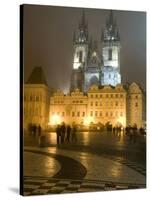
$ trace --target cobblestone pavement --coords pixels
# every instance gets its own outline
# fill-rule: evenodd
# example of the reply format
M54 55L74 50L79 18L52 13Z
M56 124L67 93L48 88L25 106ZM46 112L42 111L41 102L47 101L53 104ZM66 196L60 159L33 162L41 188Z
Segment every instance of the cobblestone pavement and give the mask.
M136 143L131 143L126 135L116 136L111 134L101 133L79 133L77 143L73 143L57 145L56 142L56 137L55 133L48 133L45 147L39 147L39 137L25 136L24 141L25 146L24 149L24 195L51 194L61 193L82 192L102 191L123 189L144 188L146 187L145 146L145 138L137 138Z
M47 148L25 147L24 152L25 156L24 157L25 166L24 164L24 195L43 194L48 194L78 192L84 192L99 191L136 188L146 188L145 177L142 173L138 172L129 166L127 166L117 160L108 159L108 157L99 156L88 153L78 152L66 150L59 150L55 147ZM43 158L45 165L42 167L36 163L40 163ZM51 163L49 166L49 158L51 158ZM38 155L33 157L33 154ZM27 165L27 161L30 165L30 166ZM57 160L57 165L55 164ZM30 163L35 163L33 165Z
M24 194L25 196L32 195L39 195L52 194L56 194L84 192L89 192L108 191L118 190L129 189L134 189L145 188L145 185L143 184L139 185L135 184L127 184L111 182L102 181L88 180L73 180L49 178L41 177L25 177L24 180Z
M75 143L70 142L69 144L62 144L58 146L56 143L56 134L54 133L46 133L47 142L46 146L53 147L58 147L59 149L63 149L76 151L83 152L93 152L94 154L111 156L112 157L119 159L123 161L130 161L134 163L138 166L140 167L146 168L146 137L142 136L138 136L136 142L136 143L131 142L129 138L126 134L121 133L120 135L109 134L104 132L80 132L78 133L77 134L77 142ZM39 146L39 139L40 138L31 136L29 138L28 134L25 134L24 141L24 145L27 146Z

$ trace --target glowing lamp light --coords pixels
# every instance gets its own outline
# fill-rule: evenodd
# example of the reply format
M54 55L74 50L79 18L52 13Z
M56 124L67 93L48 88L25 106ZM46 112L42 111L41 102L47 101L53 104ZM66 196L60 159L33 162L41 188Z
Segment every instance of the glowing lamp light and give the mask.
M125 118L123 117L119 117L117 121L124 126L125 126Z
M93 118L91 117L85 117L83 121L84 125L88 126L88 124L89 126L92 121L93 123Z
M57 125L61 123L61 120L59 115L56 114L52 116L50 124L53 125Z

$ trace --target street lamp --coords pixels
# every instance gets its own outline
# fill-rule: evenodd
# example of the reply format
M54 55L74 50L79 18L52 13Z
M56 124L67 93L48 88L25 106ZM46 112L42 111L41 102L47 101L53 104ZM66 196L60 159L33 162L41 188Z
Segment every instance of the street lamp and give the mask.
M57 125L61 123L61 120L59 115L55 114L51 117L50 124L53 125Z

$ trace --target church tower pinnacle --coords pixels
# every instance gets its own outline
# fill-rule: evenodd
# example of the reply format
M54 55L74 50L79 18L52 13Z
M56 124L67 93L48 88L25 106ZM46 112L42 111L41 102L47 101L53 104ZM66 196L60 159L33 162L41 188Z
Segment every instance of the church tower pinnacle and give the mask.
M78 28L75 32L74 30L73 39L74 52L73 59L73 66L71 82L71 91L77 88L81 90L83 90L84 78L84 70L85 70L87 65L88 49L89 42L88 41L88 24L85 18L85 13L83 9L81 19L79 23Z
M117 27L115 17L114 19L113 11L110 11L110 13L108 19L107 19L105 28L102 32L101 36L102 48L102 53L103 65L101 71L101 85L109 85L116 86L116 85L121 83L120 66L120 37L119 32Z
M73 40L74 44L74 56L73 69L84 68L86 64L88 49L88 25L86 21L85 16L84 10L83 9L81 20L78 27L78 30L74 32Z

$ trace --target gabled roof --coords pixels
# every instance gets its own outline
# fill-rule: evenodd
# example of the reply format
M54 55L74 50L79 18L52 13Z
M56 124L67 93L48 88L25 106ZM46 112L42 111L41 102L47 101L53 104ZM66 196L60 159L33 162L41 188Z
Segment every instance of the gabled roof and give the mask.
M45 78L44 72L41 66L38 66L34 68L29 78L26 83L27 84L45 84L47 87L48 85Z

